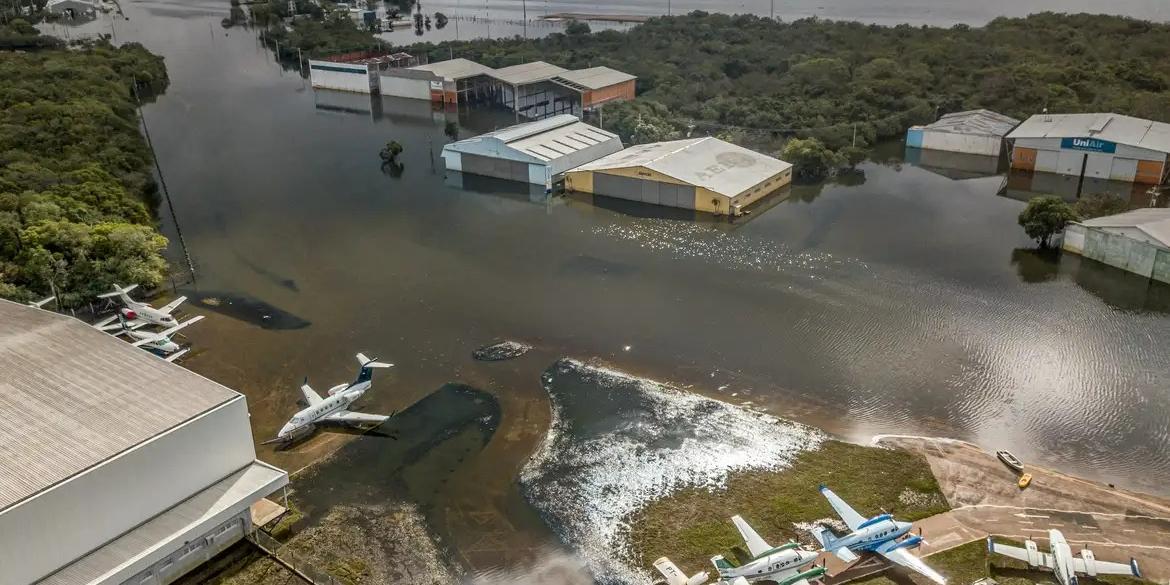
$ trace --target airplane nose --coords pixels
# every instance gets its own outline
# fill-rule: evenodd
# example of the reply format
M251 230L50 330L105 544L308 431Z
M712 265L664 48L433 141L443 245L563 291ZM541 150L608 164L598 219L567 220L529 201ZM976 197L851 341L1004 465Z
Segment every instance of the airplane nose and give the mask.
M290 434L296 427L291 423L286 423L280 430L277 435L279 438L283 438Z

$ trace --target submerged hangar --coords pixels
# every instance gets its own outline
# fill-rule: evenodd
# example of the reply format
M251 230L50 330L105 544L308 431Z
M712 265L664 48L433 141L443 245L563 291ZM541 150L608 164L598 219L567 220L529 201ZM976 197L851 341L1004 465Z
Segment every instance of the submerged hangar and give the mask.
M1166 163L1170 155L1170 124L1110 113L1091 113L1087 114L1042 114L1032 116L1006 136L1012 144L1011 165L1015 169L1156 185L1165 182L1170 175L1170 166Z
M7 585L168 584L254 531L251 506L288 485L288 473L257 460L245 396L106 334L77 319L0 299L0 583Z

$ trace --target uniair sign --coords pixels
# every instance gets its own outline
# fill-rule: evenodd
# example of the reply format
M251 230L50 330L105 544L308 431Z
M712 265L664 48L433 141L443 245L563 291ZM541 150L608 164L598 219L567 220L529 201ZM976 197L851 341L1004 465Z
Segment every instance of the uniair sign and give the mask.
M1063 138L1061 142L1061 148L1075 150L1104 153L1115 153L1116 149L1116 143L1092 138Z

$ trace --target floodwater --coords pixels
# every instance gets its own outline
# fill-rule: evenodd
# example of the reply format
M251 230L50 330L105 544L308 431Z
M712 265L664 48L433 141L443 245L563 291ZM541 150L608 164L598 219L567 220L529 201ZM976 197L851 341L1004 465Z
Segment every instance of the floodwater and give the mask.
M563 357L592 362L814 426L857 441L878 433L947 435L1013 451L1029 462L1165 495L1170 475L1170 294L1166 286L1071 256L1037 254L1015 222L1032 181L1006 183L1002 176L953 176L901 162L900 147L838 184L795 187L746 219L732 223L576 196L544 199L523 188L445 177L438 155L448 114L432 112L428 104L312 90L301 77L278 66L248 29L221 29L226 1L151 1L123 3L129 20L91 22L87 30L115 31L119 41L136 40L166 57L172 86L144 110L177 214L162 217L176 263L183 263L175 219L197 270L189 297L233 301L228 307L192 302L188 310L212 316L187 332L196 347L187 366L247 394L257 442L271 437L296 408L302 376L321 391L354 375L356 351L398 364L381 372L360 407L367 412L403 411L454 381L491 393L500 414L490 434L467 431L438 455L452 481L421 484L460 562L476 570L529 562L557 540L519 490L517 479L552 423L549 395L539 375ZM260 457L293 471L311 463L356 442L352 434L322 433L286 452L260 446ZM938 22L985 21L997 3L930 2ZM474 361L474 349L509 338L534 347L513 361ZM824 3L839 11L857 5L855 16L913 13L922 2ZM1116 1L1085 5L1165 19L1162 2ZM382 169L377 152L390 139L404 144L401 169ZM459 118L464 137L497 126L501 117ZM337 471L336 486L367 486L369 478ZM358 454L388 441L375 435L359 439ZM1052 3L1016 2L1002 11L1013 14ZM371 467L389 474L395 464L372 458ZM265 315L277 315L286 326L264 326Z

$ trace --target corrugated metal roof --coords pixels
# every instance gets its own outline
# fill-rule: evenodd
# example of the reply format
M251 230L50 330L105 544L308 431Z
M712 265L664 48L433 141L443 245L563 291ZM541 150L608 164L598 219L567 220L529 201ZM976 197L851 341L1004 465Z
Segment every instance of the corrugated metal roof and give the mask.
M984 109L966 111L946 114L934 123L920 127L927 130L973 135L994 136L1003 137L1021 122L1017 119Z
M564 68L541 61L527 63L496 69L488 74L492 77L512 85L521 85L549 79L563 74L569 70Z
M456 58L448 60L410 67L409 69L425 71L429 71L445 79L452 81L495 72L492 68L486 66L464 58Z
M228 517L286 485L289 479L284 471L257 461L224 479L38 582L37 585L81 585L101 580L139 561L152 563L158 560L149 558L153 550L182 538L201 536L203 531L213 528Z
M1035 114L1006 136L1010 139L1027 138L1094 138L1141 148L1170 153L1170 124L1110 113L1092 113L1088 114Z
M230 400L243 399L240 394L100 331L76 319L0 299L0 511L5 508Z
M1130 211L1119 214L1091 219L1080 222L1082 225L1100 228L1135 228L1140 230L1161 243L1165 247L1170 248L1170 209L1162 208L1145 208Z
M712 137L692 139L637 145L581 166L572 170L583 171L638 167L644 167L696 186L703 187L727 197L733 197L768 178L791 168L791 164Z
M620 148L620 140L617 135L581 122L575 116L564 114L542 120L521 124L446 145L443 149L482 155L485 151L498 153L502 149L510 149L547 163L591 146L605 142L616 141L615 149Z
M569 71L555 77L553 81L562 81L580 86L591 90L595 90L636 79L635 76L603 66L579 70Z

